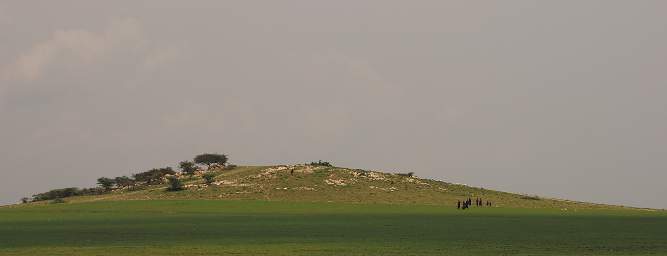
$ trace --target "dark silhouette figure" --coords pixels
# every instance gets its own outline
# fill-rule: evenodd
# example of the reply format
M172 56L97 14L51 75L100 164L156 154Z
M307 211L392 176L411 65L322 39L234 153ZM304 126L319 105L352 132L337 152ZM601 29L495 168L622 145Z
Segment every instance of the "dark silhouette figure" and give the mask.
M460 199L457 203L457 209L460 209L461 207L461 203Z

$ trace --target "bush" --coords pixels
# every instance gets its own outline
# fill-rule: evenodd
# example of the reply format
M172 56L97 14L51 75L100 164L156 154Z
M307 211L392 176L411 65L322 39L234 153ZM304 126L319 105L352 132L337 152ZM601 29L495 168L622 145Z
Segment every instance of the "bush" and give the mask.
M30 199L26 197L22 197L24 198L21 198L21 202L24 204L26 204L30 202Z
M206 184L210 184L214 182L215 178L216 175L213 173L205 173L203 176L204 179Z
M63 199L61 198L57 198L55 199L50 203L57 204L59 204L67 202Z
M167 190L170 191L179 191L183 189L183 185L179 178L174 176L170 176L166 179L168 179L168 182L169 186Z
M406 173L398 173L399 176L412 177L414 177L414 172L410 172Z
M225 165L224 170L231 170L236 168L239 166L232 164L230 164L226 166Z
M316 166L321 166L332 167L332 165L328 162L320 160L317 162L312 162L309 164L307 165Z

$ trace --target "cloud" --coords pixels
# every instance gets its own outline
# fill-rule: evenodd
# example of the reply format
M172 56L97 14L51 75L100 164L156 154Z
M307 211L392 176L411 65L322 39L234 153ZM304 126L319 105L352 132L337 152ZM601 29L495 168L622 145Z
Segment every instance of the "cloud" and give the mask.
M182 57L184 54L185 49L183 47L175 45L168 45L170 46L159 47L155 49L148 53L143 62L142 65L143 68L150 71L155 70Z
M2 4L4 3L0 3L0 25L8 25L12 23L12 19L8 12L6 7Z
M32 81L41 78L49 68L60 64L65 61L76 64L84 65L88 65L104 58L113 50L120 47L140 47L146 43L140 24L134 19L127 18L111 21L104 31L100 33L79 29L61 29L54 32L48 40L37 43L30 48L30 50L19 55L15 61L1 70L0 77L4 80Z

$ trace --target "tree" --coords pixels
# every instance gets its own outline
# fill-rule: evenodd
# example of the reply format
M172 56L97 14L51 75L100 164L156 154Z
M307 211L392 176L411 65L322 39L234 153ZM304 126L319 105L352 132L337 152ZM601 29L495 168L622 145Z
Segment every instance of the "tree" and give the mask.
M148 171L136 174L133 175L135 181L140 182L146 182L144 183L152 184L161 183L162 179L167 175L174 175L175 173L171 167L166 167L164 168L158 168L152 169Z
M126 176L120 176L122 177L117 177L114 179L117 186L120 187L127 187L132 186L135 184L135 180L132 179Z
M222 154L217 154L205 153L207 154L202 154L198 155L194 158L194 162L198 164L204 164L208 166L209 169L213 164L218 164L224 166L229 158L226 155Z
M103 177L97 179L97 184L101 186L103 188L108 191L116 184L116 181L114 179Z
M216 175L212 173L208 172L210 173L205 173L203 176L204 179L206 184L210 184L214 182L214 179Z
M26 204L30 202L30 199L26 197L22 197L24 198L21 198L21 202L24 204Z
M167 178L169 184L168 191L179 191L183 189L183 185L179 178L175 176L170 176Z
M308 165L315 166L319 166L332 167L332 164L328 162L320 160L317 162L312 162Z
M193 175L197 169L196 165L193 162L189 161L183 161L179 163L179 166L182 172L187 174L189 175Z

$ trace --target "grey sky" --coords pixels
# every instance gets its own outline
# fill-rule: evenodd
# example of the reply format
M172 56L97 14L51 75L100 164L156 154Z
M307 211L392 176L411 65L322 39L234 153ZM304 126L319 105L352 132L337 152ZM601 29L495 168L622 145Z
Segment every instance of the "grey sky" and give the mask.
M667 27L667 1L385 1L1 1L0 6L0 203L9 203L37 192L68 186L93 186L97 177L126 175L149 168L171 165L202 152L225 152L238 164L298 163L321 159L343 166L373 169L414 171L420 176L515 192L596 202L667 208Z

